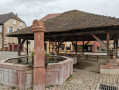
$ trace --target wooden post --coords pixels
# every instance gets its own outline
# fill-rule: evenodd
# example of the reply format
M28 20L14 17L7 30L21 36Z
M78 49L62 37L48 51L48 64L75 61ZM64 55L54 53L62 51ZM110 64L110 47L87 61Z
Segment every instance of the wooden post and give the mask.
M116 54L118 57L118 37L116 37Z
M49 42L49 54L50 52L50 40Z
M116 38L114 38L114 49L116 49Z
M27 41L27 50L26 54L28 55L28 38Z
M21 47L19 47L19 46L21 42L21 40L18 36L18 56L21 56L21 49L20 51Z
M58 45L57 49L58 47L57 54L59 54L59 49L60 45L59 47L59 42L58 40L58 43L57 47Z
M77 39L76 42L76 48L75 46L76 52L76 56L77 54Z
M26 54L28 55L28 38L26 44L27 42L27 50ZM25 63L28 63L28 56L27 58L27 62Z
M110 67L110 59L109 46L109 40L110 36L108 32L107 34L107 57L106 66L109 67Z
M44 22L42 21L34 20L32 30L34 33L34 65L33 80L33 90L45 90L45 61L44 56L45 58L44 53L45 55L44 46L44 31L45 33Z
M84 54L84 39L83 41L83 56Z
M52 53L54 53L54 41L52 44Z

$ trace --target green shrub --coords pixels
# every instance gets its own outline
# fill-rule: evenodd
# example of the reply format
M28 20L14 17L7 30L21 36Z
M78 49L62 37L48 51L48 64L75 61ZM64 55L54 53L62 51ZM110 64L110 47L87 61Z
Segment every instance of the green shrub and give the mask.
M50 53L45 53L45 57L46 56L50 57Z
M34 55L34 51L32 51L30 55L30 57L33 57Z

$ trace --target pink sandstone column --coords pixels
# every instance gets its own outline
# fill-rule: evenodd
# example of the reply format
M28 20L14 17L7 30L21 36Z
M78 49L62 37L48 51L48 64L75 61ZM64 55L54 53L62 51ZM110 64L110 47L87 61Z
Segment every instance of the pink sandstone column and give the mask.
M34 20L32 28L32 30L34 33L34 67L33 82L33 90L45 90L45 65L44 62L45 64L44 57L44 31L45 33L44 22L42 21Z

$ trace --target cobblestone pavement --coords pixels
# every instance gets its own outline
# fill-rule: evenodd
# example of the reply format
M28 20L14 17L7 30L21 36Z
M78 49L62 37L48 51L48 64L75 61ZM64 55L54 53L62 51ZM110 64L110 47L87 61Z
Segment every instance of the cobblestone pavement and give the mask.
M104 84L111 85L119 86L119 75L103 75L98 73L86 71L87 70L89 69L83 70L75 69L73 74L71 78L66 81L63 85L59 86L57 86L46 88L46 90L99 90L98 87L100 83ZM10 52L0 51L0 60L7 59L5 58L15 57L17 56L17 52ZM1 84L0 86L0 90L15 90L14 87L10 88L5 86ZM86 67L89 68L89 67L90 66Z
M98 88L100 83L104 84L109 85L119 86L119 75L103 75L98 73L86 71L84 70L79 70L75 69L73 74L72 77L69 78L63 85L59 86L49 87L45 89L48 90L99 90ZM15 89L13 88L15 87L10 88L6 87L7 86L0 85L0 90L17 90Z
M81 70L76 70L75 68L74 73L72 76L73 77L69 79L71 80L69 80L62 85L61 86L57 86L46 88L46 90L99 90L99 85L100 83L108 85L117 86L119 86L119 75L104 75L97 73L87 71Z

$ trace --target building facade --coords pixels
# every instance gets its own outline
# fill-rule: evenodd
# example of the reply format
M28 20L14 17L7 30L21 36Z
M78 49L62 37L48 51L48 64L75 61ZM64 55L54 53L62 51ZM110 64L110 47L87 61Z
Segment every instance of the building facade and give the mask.
M27 27L24 21L22 20L16 15L14 13L10 12L11 13L5 14L0 15L0 50L11 51L16 51L17 50L18 42L17 40L19 39L11 37L6 37L7 34L13 32L24 28Z

